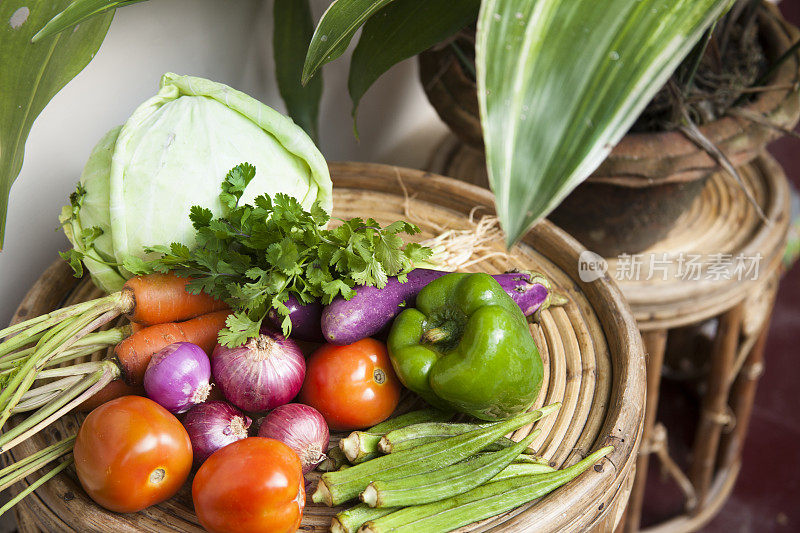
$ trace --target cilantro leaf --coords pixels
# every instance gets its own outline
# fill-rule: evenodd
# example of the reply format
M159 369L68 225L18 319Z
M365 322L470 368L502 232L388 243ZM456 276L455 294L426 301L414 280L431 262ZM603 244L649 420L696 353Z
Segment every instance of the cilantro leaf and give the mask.
M152 260L125 258L125 268L134 273L174 271L177 275L193 278L186 286L191 293L204 292L226 302L234 311L219 336L220 344L236 346L259 334L260 326L270 309L280 315L283 334L290 335L291 323L285 301L292 295L305 304L318 300L327 305L336 297L353 298L356 285L385 286L389 276L397 276L403 282L415 262L430 256L431 250L418 244L406 244L400 234L412 234L420 232L415 225L402 221L395 222L383 228L375 219L358 217L348 220L337 220L338 227L325 229L331 218L317 202L307 212L296 198L282 193L257 196L252 204L239 205L245 189L255 175L255 166L245 163L232 168L225 178L219 197L225 211L223 216L215 217L209 209L196 206L190 210L189 216L195 229L196 248L190 249L181 243L147 248L145 252L160 256Z
M229 171L222 184L222 192L220 195L220 199L223 205L230 209L232 209L236 207L250 181L255 177L256 170L254 166L248 163L242 163Z
M84 254L76 249L71 249L65 252L59 252L59 254L70 266L73 269L74 277L79 278L83 277L83 265L82 261L84 258Z
M254 321L249 318L245 313L232 313L226 320L226 327L221 330L219 336L219 343L230 348L242 345L249 339L259 335L262 320Z

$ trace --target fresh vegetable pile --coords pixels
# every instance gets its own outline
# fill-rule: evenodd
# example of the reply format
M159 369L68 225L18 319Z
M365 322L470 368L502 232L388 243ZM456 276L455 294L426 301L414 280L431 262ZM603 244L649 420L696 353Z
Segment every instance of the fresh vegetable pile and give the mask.
M0 514L73 462L81 485L96 503L115 512L135 512L170 498L193 474L192 495L197 517L208 531L296 531L306 504L306 473L325 471L317 485L308 489L314 502L335 506L359 498L362 503L339 513L331 524L334 531L447 531L521 505L568 482L610 451L605 447L565 470L555 471L528 448L538 430L517 443L504 436L559 409L557 404L530 411L542 388L542 360L527 324L550 306L562 303L543 276L523 271L492 275L447 272L472 258L455 244L479 237L449 232L424 242L405 242L420 230L411 222L397 221L384 227L372 218L331 219L329 178L312 143L296 128L232 89L204 80L167 75L158 96L143 105L123 127L110 133L97 148L61 220L75 248L63 255L80 277L85 266L99 285L118 289L104 298L69 306L0 330L0 428L15 414L33 412L0 434L0 452L7 451L75 408L91 410L77 434L0 470L0 491L52 462L57 465L0 509ZM288 185L244 162L232 168L209 199L207 169L231 156L203 153L201 190L180 194L173 176L195 135L186 116L204 116L251 132L259 149L284 147L280 164L294 170ZM174 205L190 207L176 228L163 227L176 215L160 213L138 232L130 217L141 204L130 196L136 190L179 194ZM394 416L403 395L414 394L432 407ZM106 359L80 363L75 361L113 346ZM330 449L330 431L353 432ZM122 315L131 323L108 327ZM164 197L148 208L158 211Z

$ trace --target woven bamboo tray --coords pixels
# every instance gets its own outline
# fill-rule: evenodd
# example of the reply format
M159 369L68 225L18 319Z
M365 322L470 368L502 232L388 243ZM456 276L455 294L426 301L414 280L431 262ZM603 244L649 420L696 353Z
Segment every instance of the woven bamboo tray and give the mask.
M580 283L577 272L580 245L546 221L533 229L510 255L504 255L502 241L491 242L485 251L498 253L466 270L501 272L515 267L544 272L570 303L544 312L539 325L531 326L545 364L545 384L535 406L562 401L560 413L537 424L543 431L533 445L555 466L565 466L576 462L602 445L613 444L616 450L595 467L551 495L507 513L458 530L463 532L574 531L612 532L620 521L631 489L642 424L645 387L643 347L635 322L615 284L602 280L586 284ZM469 228L469 214L476 208L491 214L492 198L488 191L455 180L413 170L373 164L339 163L330 165L335 188L336 217L371 216L383 224L400 218L413 219L422 229L422 239L449 229ZM192 509L189 483L172 499L139 513L122 515L108 512L95 505L84 493L70 468L21 502L18 513L21 531L135 531L202 531ZM86 280L77 283L60 260L47 270L29 292L15 314L14 321L42 313L60 305L99 296L99 292ZM63 435L76 433L82 415L67 415L38 436L11 451L16 459L34 452ZM336 510L308 503L302 523L301 531L326 531ZM523 428L514 437L520 439L532 428ZM311 473L308 481L315 484L318 474Z

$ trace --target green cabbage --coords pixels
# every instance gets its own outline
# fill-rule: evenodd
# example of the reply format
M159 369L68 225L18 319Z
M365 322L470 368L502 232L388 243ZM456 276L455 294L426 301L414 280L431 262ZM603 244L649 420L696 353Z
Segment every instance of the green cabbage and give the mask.
M143 247L181 242L191 247L194 243L194 231L188 216L191 205L208 207L217 216L224 214L218 198L226 172L243 161L256 166L256 176L247 187L242 202L249 202L261 194L285 193L295 197L308 210L316 200L330 213L332 205L332 186L325 160L309 137L290 119L243 93L209 80L169 73L162 78L158 94L141 105L123 125L107 133L93 150L81 177L79 190L62 214L65 232L98 286L109 292L120 288L129 274L119 266L128 256L145 257Z

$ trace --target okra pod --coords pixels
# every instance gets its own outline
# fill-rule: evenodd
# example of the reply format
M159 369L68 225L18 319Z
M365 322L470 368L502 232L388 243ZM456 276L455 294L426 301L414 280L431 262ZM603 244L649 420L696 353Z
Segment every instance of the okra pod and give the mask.
M391 508L387 507L381 508L373 508L363 503L361 503L350 508L335 515L331 522L330 529L331 533L356 533L361 526L367 521L374 520L387 515L398 510L397 508Z
M537 435L539 431L535 431L514 446L478 457L431 472L393 480L382 480L380 474L365 488L360 497L363 502L373 507L398 507L422 504L441 500L454 495L466 492L493 478L512 462Z
M613 445L599 450L573 466L547 474L528 476L519 476L489 483L462 494L436 502L404 508L383 517L369 521L362 526L358 533L414 533L422 531L426 533L444 533L460 527L510 510L545 495L572 480L613 450Z
M487 427L393 454L379 457L352 467L344 471L328 472L322 476L312 498L315 503L325 503L330 506L337 505L358 496L375 477L379 472L382 479L388 480L437 470L461 461L473 455L504 434L531 423L561 407L559 402L532 412L525 413Z
M552 473L558 471L548 465L533 463L519 463L513 462L490 480L492 482L519 476L531 476Z
M338 445L352 464L357 464L373 458L379 456L378 445L382 436L394 430L421 423L448 420L452 415L443 411L432 409L413 411L385 421L365 431L356 431L340 441Z
M418 446L477 429L488 427L489 424L457 423L421 423L391 431L381 438L378 446L382 452L387 454L405 450ZM487 448L487 450L496 451L513 446L515 442L505 437L501 437Z
M337 446L333 446L328 449L325 459L317 466L318 470L325 472L339 470L340 468L348 463L347 458L342 450Z

